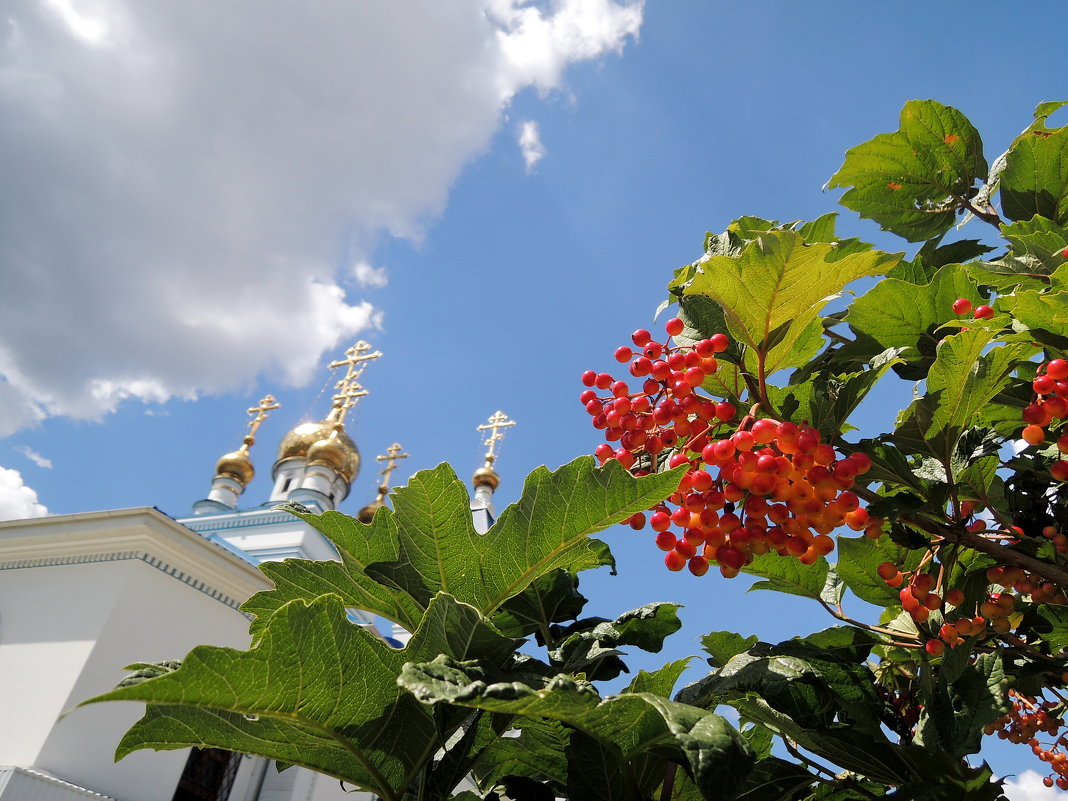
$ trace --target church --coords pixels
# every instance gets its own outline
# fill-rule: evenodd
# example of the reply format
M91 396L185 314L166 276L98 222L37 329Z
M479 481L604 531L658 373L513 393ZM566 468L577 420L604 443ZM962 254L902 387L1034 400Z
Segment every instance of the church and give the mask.
M337 559L332 543L304 522L275 506L292 501L319 513L339 507L360 470L361 455L345 426L346 415L366 393L359 380L365 368L382 354L361 340L328 366L339 373L329 412L321 421L300 423L281 438L272 467L271 496L255 507L240 503L254 472L251 453L259 426L278 405L270 395L249 410L250 422L240 448L219 458L207 497L194 503L191 517L173 519L151 506L0 522L0 801L342 801L365 801L373 796L354 792L333 778L295 767L280 772L266 759L216 750L138 751L115 764L114 747L144 710L137 704L106 704L77 708L80 702L112 688L122 676L124 667L147 659L180 658L199 643L247 648L249 619L239 608L253 594L271 586L256 564L289 558ZM512 422L498 411L478 430L488 432L485 465L474 473L471 511L476 529L483 532L494 522L492 496L500 480L493 467L496 445ZM386 501L391 474L406 455L397 443L376 459L383 464L377 497L356 515L366 523ZM354 611L350 618L397 647L406 640L407 632Z

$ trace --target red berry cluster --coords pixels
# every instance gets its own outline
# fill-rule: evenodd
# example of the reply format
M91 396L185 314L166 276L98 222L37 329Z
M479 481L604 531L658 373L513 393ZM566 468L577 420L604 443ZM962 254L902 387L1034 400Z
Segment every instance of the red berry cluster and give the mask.
M734 404L701 397L695 390L719 367L714 355L727 349L729 338L718 333L689 347L657 342L644 328L631 335L638 352L624 346L615 351L617 361L629 364L629 373L643 382L639 392L606 373L585 372L581 379L588 388L580 397L596 428L604 430L607 441L594 451L601 463L615 459L639 476L656 470L666 455L668 467L689 466L676 492L652 509L649 522L670 571L687 567L694 575L703 575L714 562L725 577L733 577L756 556L773 551L809 564L835 548L830 534L842 524L877 537L883 521L871 520L852 489L857 476L871 468L870 458L860 453L841 458L814 427L748 415L737 424ZM677 337L685 326L675 317L664 326L669 337ZM640 512L629 520L634 529L643 529L647 518ZM606 398L595 390L610 392Z
M1062 790L1068 790L1068 755L1065 751L1068 746L1068 737L1060 733L1065 724L1062 716L1065 710L1063 701L1027 696L1015 690L1009 690L1009 696L1012 701L1012 708L1010 712L987 726L985 730L988 735L996 733L999 738L1017 744L1027 743L1039 759L1049 765L1051 773L1042 782L1048 787L1056 786ZM1042 734L1052 739L1044 744L1038 739Z
M1021 436L1029 445L1039 445L1046 440L1046 429L1053 421L1068 417L1068 360L1056 358L1039 367L1038 374L1032 382L1034 396L1031 404L1024 408L1022 415L1025 425ZM1068 481L1068 460L1060 459L1050 466L1051 475L1058 481ZM1068 434L1061 434L1056 442L1060 454L1068 454Z
M1065 604L1068 600L1056 585L1018 567L997 566L986 569L986 578L989 586L984 599L970 609L965 608L965 595L960 588L950 588L942 597L937 591L936 575L919 570L902 573L893 562L883 562L877 569L878 575L892 588L902 587L899 596L902 607L919 627L926 622L932 611L941 611L943 622L937 632L930 631L924 646L929 655L936 657L943 655L945 647L954 647L964 643L964 638L984 635L989 632L1005 634L1013 627L1010 619L1017 611L1017 602L1025 598L1032 603Z

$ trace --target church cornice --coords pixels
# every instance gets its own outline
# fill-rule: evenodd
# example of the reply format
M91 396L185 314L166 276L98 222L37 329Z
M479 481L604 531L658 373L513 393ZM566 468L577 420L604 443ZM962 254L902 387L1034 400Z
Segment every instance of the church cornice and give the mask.
M265 576L245 560L178 523L153 507L138 508L0 522L0 570L41 568L69 565L137 560L235 609L254 593L272 586Z

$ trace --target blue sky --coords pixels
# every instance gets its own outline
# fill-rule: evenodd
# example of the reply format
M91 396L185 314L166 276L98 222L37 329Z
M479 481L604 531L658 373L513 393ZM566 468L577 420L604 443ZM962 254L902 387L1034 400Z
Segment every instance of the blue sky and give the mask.
M0 23L0 259L0 514L73 512L150 504L178 517L207 492L216 458L240 443L247 408L269 391L283 404L263 426L253 453L259 476L244 497L257 504L266 494L274 447L288 427L329 410L325 363L362 337L386 354L364 373L369 394L349 420L366 461L398 440L410 455L397 477L449 460L464 479L481 463L477 425L498 408L518 421L501 448L499 504L515 499L526 472L592 451L598 441L577 401L583 369L611 369L611 352L637 327L648 326L673 269L700 256L703 236L744 214L805 220L836 209L836 194L820 190L851 146L895 127L904 100L930 97L962 109L982 133L990 160L1026 125L1037 102L1064 98L1063 3L843 3L562 2L520 6L509 0L374 8L335 0L303 15L235 2L226 15L116 0L17 0ZM620 560L620 578L590 578L591 612L611 615L652 600L682 600L686 627L667 658L694 652L701 632L728 627L774 639L831 624L817 610L766 593L743 594L745 582L665 574L649 538L620 529L607 536ZM840 230L897 251L902 245L841 208ZM376 477L368 465L343 508L353 512L373 497ZM535 123L543 155L529 166L519 139ZM1002 773L1031 767L1029 758L993 752ZM886 420L895 409L868 404L865 421Z

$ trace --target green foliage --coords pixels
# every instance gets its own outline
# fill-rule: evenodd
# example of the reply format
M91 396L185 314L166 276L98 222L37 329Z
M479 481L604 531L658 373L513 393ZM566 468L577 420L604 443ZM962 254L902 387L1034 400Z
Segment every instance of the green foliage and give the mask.
M181 663L138 663L118 688L94 700L136 700L147 704L144 716L118 745L120 757L140 748L175 749L197 744L267 756L283 765L305 765L394 801L536 799L842 801L872 799L993 801L1004 797L989 768L977 759L986 733L1041 709L1056 723L1068 713L1068 418L1046 404L1066 392L1042 375L1068 349L1068 128L1048 127L1061 102L1045 103L988 173L979 133L960 112L932 101L908 101L899 128L849 150L829 186L845 188L841 203L910 242L921 242L909 258L838 238L833 213L809 222L740 217L719 234L706 234L702 257L674 272L663 308L676 304L683 329L675 346L691 347L717 333L730 334L697 396L727 399L749 411L736 425L745 431L760 417L812 427L841 452L866 456L836 462L820 476L797 460L775 460L773 490L757 491L738 458L731 477L718 473L712 494L722 492L715 520L684 516L691 528L675 549L699 549L730 578L739 571L750 575L753 590L773 590L832 617L837 625L779 643L713 630L701 638L710 668L672 697L692 658L639 673L615 695L597 686L627 670L625 648L657 652L679 628L678 605L646 604L612 619L583 615L588 600L579 592L578 572L614 564L607 545L591 537L608 526L645 510L712 501L679 459L694 467L711 465L698 438L711 404L672 409L664 455L635 463L658 472L635 479L614 457L599 469L588 457L554 471L536 469L516 502L485 535L471 521L466 489L446 465L417 475L366 525L338 513L293 512L335 544L339 561L286 560L261 566L275 588L258 594L242 608L251 616L252 646L245 651L201 645ZM915 383L896 420L861 437L851 437L874 399L896 378ZM394 648L349 619L347 609L382 616L413 633L405 648ZM991 226L991 240L952 239L953 224L968 219ZM1025 417L1040 419L1046 440L1015 448ZM864 515L820 519L827 505L864 502ZM953 310L959 298L994 314L978 318ZM1055 770L1056 734L1041 742ZM858 533L835 532L835 543L824 534L843 520ZM729 706L740 718L737 728L715 711ZM622 423L609 440L634 440ZM477 789L453 793L465 776Z

